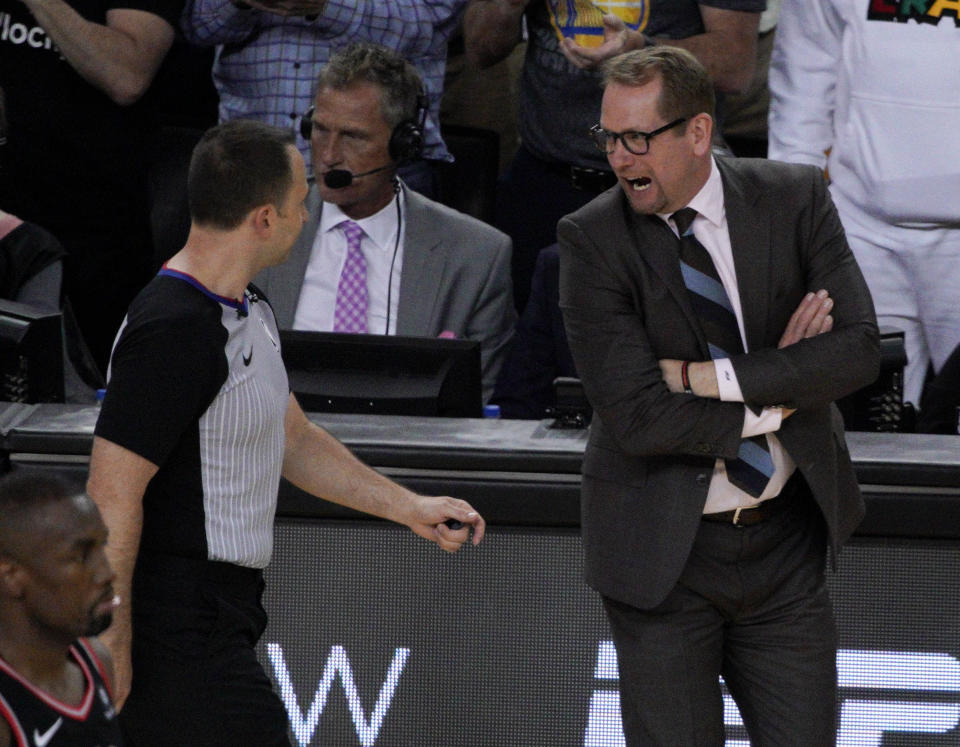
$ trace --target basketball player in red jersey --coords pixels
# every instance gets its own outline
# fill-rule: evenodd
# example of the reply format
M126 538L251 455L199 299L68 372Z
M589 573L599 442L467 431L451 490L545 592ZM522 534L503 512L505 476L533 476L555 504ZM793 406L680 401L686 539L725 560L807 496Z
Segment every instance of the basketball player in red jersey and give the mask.
M112 586L114 575L104 552L108 534L95 504L84 493L49 475L38 472L8 475L0 480L0 746L37 747L120 747L122 739L110 692L112 664L105 646L92 637L103 631L110 623L116 603Z

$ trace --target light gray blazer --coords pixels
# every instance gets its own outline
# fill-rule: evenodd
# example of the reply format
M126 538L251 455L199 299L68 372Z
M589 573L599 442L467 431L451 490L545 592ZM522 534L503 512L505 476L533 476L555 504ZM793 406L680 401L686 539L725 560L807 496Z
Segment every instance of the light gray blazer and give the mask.
M513 332L516 315L513 304L511 276L511 242L508 236L485 223L440 204L404 187L405 204L402 273L399 292L396 333L402 336L436 337L447 330L458 338L480 341L484 402L489 399ZM303 281L324 206L315 186L311 186L306 203L310 216L285 263L263 270L253 281L270 301L281 329L291 329Z

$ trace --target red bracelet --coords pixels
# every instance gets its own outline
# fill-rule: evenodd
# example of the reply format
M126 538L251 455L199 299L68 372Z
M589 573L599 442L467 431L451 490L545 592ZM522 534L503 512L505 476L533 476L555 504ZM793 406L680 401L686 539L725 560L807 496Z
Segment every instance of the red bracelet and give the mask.
M681 380L684 392L692 395L693 391L689 380L688 371L689 361L683 361L681 365Z

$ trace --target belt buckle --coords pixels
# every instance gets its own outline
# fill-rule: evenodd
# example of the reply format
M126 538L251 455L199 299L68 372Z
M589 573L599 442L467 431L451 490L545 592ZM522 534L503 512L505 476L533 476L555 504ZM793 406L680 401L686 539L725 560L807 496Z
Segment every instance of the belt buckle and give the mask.
M740 526L739 524L739 520L742 510L743 512L744 507L738 507L734 510L734 514L732 520L732 524L736 526Z

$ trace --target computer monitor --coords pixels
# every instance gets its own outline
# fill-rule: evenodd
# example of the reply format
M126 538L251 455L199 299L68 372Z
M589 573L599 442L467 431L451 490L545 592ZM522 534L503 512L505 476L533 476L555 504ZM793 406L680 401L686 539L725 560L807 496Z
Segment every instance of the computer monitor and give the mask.
M281 346L291 388L304 410L311 412L390 414L456 417L480 417L482 413L480 346L479 341L374 335L365 335L283 330L281 334Z
M39 310L33 306L0 299L0 397L3 401L28 402L64 402L64 371L62 321L61 314Z

